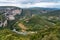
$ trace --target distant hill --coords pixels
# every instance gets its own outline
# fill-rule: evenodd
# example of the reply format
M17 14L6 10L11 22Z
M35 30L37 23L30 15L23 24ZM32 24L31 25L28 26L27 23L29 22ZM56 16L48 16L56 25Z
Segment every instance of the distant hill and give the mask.
M0 12L4 12L5 11L7 12L9 9L22 9L22 12L20 16L25 17L25 16L31 16L35 14L40 14L40 15L43 14L43 15L59 15L60 14L60 9L57 8L43 8L44 7L20 8L15 6L0 6ZM8 10L6 11L6 10Z
M0 6L0 9L12 8L18 8L21 9L19 7L13 6Z
M30 9L35 10L33 9L45 10L59 10L59 8L50 8L38 7L32 7L30 8L23 8L26 9Z
M56 10L54 11L52 11L41 15L50 16L60 16L60 10Z
M40 14L51 13L49 12L60 10L60 9L56 8L45 8L35 7L33 8L21 8L23 9L22 14L24 16L28 16L26 15L31 16L34 14Z

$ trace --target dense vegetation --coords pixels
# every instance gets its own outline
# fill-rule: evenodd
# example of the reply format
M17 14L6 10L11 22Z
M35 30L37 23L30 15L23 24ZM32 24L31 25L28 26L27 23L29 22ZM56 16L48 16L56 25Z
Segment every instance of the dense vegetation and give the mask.
M60 40L60 17L58 16L57 15L60 15L58 10L58 12L57 11L51 12L50 13L46 13L42 15L35 15L31 17L29 16L30 14L27 14L27 16L29 16L28 18L27 18L20 20L20 17L19 17L20 15L16 15L16 20L13 20L13 21L8 21L8 24L7 27L4 27L4 28L0 27L0 40ZM18 32L21 32L21 28L18 26L19 23L22 23L26 28L29 28L26 30L26 32L29 32L29 31L32 32L33 31L33 32L37 32L37 33L33 33L33 34L30 33L30 34L23 35L23 34L19 34L13 31L13 29L16 29ZM2 15L0 16L0 18L3 18L1 17ZM56 15L57 12L58 14ZM29 13L28 11L27 13ZM25 11L26 12L26 11ZM51 14L50 14L51 13ZM55 13L55 14L54 14Z
M2 13L0 13L0 21L4 21L5 19L5 15Z
M43 17L43 16L35 16L27 20L19 20L18 23L16 25L16 27L19 27L17 25L20 22L23 23L27 28L30 28L27 31L37 31L37 33L36 34L29 34L29 35L20 35L20 34L16 34L16 33L9 29L4 28L3 30L0 30L0 38L1 40L60 40L60 31L59 30L60 30L60 25L59 25L60 24L60 21L58 21L59 19L56 20L55 18L54 20L51 19L50 21L47 17L45 17L45 16ZM55 20L55 21L54 21ZM28 21L28 22L27 22Z
M0 40L29 40L29 37L24 35L20 35L15 33L12 31L8 29L4 28L3 30L0 30Z

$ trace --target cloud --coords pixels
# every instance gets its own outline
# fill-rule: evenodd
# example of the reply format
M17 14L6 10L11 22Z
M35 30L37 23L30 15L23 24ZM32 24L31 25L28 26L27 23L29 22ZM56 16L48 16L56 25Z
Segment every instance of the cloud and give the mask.
M33 4L29 3L24 5L23 7L27 8L32 7L41 7L52 8L59 8L60 4L60 1L59 3L53 2L41 2L39 3L35 3Z
M0 0L1 3L6 2L4 3L9 3L7 2L12 3L24 3L22 4L26 3L24 4L31 3L35 3L46 2L59 2L60 0Z
M60 8L60 0L0 0L0 6L17 6L23 8L36 7L45 7L56 8Z

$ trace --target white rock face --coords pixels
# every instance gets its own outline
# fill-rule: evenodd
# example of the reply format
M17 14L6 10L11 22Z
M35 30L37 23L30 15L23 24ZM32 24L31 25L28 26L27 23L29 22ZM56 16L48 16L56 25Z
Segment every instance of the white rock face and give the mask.
M11 20L15 20L15 17L11 15L9 15L8 19Z
M7 26L7 20L5 20L3 24L3 26Z
M17 10L19 9L15 10L12 11L13 15L20 14L21 14L22 10Z

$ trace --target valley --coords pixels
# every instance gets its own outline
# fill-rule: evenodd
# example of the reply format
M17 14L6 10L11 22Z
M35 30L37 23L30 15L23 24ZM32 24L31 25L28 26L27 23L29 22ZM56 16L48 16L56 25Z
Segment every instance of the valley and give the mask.
M8 6L9 7L6 6L4 7L0 7L0 40L60 40L60 9L58 9L52 8L54 9L46 8L26 8L28 9L24 8L25 9L16 7ZM2 12L2 10L3 10L3 11Z

